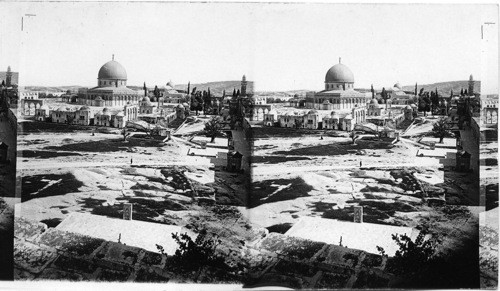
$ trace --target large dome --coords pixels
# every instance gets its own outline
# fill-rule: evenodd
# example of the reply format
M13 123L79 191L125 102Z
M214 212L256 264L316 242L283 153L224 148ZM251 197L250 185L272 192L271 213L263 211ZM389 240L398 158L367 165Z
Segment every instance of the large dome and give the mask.
M98 75L98 79L119 79L126 80L127 78L127 74L125 68L119 63L113 60L112 60L103 65L100 69Z
M326 74L325 81L325 83L354 83L354 76L351 70L346 66L340 63L331 67Z

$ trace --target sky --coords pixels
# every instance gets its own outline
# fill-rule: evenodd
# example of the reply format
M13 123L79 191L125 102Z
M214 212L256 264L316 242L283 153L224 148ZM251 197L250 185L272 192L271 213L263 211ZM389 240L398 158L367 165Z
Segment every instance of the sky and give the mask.
M498 7L494 5L448 4L405 4L247 3L238 3L80 2L50 2L26 3L0 2L0 71L10 65L14 71L20 71L20 85L60 86L67 85L96 86L97 72L112 56L127 69L128 85L163 85L169 81L179 84L241 79L244 73L248 80L255 81L255 90L319 90L323 88L326 71L342 58L342 62L354 72L355 87L368 89L372 83L375 88L388 87L397 82L403 85L423 84L456 80L467 80L470 74L483 82L483 94L498 93ZM486 28L487 40L481 38L481 25L486 22L494 22ZM21 19L24 15L24 24L21 32Z

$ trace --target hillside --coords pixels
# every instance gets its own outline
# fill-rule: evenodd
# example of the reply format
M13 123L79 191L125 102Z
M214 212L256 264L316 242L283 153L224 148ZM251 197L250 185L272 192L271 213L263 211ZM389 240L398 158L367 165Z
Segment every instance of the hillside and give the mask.
M418 90L420 91L421 88L424 88L424 91L429 91L433 90L438 89L438 93L443 96L449 96L452 89L455 94L460 93L461 89L468 89L468 80L464 80L462 81L455 81L441 82L430 84L426 84L422 85L418 84ZM481 81L475 81L474 92L478 93L481 89ZM403 91L414 91L414 85L403 86Z
M34 91L46 91L50 93L51 92L64 92L68 90L77 91L79 87L80 88L82 88L84 86L72 85L70 86L55 86L50 87L46 86L25 86L25 90Z
M225 89L227 95L232 95L233 89L237 90L241 88L241 81L220 81L203 83L193 84L193 82L190 86L191 90L195 87L200 91L207 90L209 87L212 94L220 97ZM247 93L249 94L253 93L253 82L248 80L247 89ZM176 89L183 90L187 90L187 84L180 84L173 87Z

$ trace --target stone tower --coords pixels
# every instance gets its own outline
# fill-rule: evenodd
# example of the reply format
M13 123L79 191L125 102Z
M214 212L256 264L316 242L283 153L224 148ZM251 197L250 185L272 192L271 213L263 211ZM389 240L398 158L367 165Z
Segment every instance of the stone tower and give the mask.
M468 95L470 96L474 96L474 84L473 75L471 74L469 79L468 88Z
M248 94L246 92L247 84L246 77L247 76L243 75L241 83L241 89L240 96L244 97Z
M11 86L12 78L12 73L11 68L12 67L8 66L6 74L6 86L9 87Z

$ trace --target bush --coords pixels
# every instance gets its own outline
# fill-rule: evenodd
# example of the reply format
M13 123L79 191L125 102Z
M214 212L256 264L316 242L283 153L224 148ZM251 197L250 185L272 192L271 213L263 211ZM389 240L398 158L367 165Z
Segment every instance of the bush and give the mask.
M388 264L388 270L398 275L410 274L420 270L425 266L429 266L436 257L435 254L435 250L437 245L437 241L433 239L425 239L426 233L422 230L413 242L410 237L405 234L403 235L392 235L392 239L396 242L399 248L396 252L394 257L389 259ZM387 256L384 249L381 247L377 246L377 249L382 256Z

